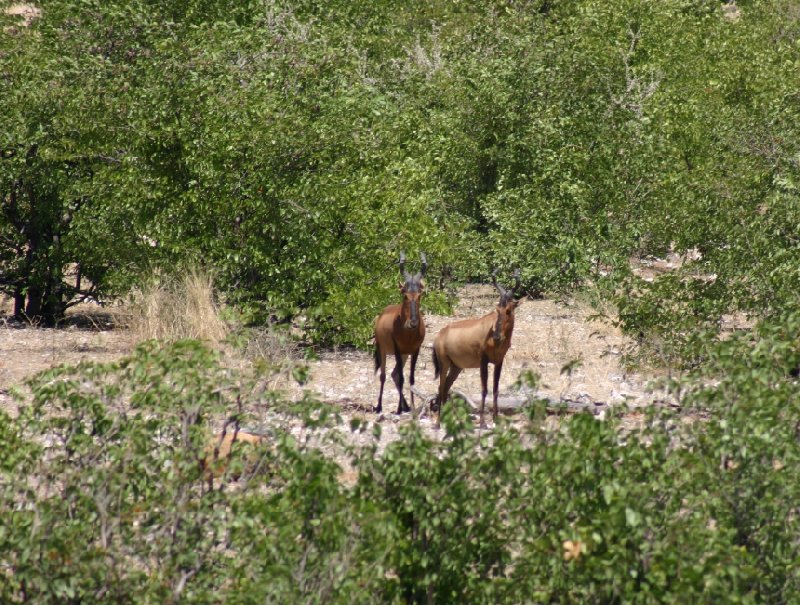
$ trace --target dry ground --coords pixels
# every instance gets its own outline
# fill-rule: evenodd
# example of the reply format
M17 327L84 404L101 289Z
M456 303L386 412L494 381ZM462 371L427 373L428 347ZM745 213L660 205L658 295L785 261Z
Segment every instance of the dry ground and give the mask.
M25 326L16 322L8 321L9 304L0 304L0 408L15 414L16 406L10 394L11 388L22 384L25 379L40 371L65 363L76 364L82 361L108 361L118 358L131 351L134 344L131 335L126 331L117 327L116 314L93 305L82 305L70 313L69 319L63 327L57 329Z
M551 397L598 401L614 404L625 402L637 407L647 405L664 394L648 392L647 383L655 376L626 372L620 362L621 353L630 343L610 324L589 319L594 313L588 304L576 301L524 300L518 307L514 334L501 379L501 394L509 394L521 371L529 369L541 376L540 393ZM83 304L72 313L65 327L58 329L24 327L6 320L8 307L0 307L0 407L15 414L16 408L9 390L38 371L63 363L77 363L83 360L107 361L129 353L135 344L135 337L118 322L121 312ZM323 400L340 405L347 414L360 414L372 420L371 408L377 401L378 379L374 372L372 353L348 350L324 351L318 360L310 363L310 382L303 387L287 380L283 385L292 396L299 396L304 388L316 392ZM417 367L417 388L433 396L437 387L431 363L431 345L437 332L453 319L482 315L491 311L498 300L492 286L475 285L464 288L453 318L426 314L427 335ZM453 387L472 395L480 393L479 370L465 370ZM398 393L387 375L384 399L384 412L396 410ZM560 373L563 366L577 359L581 361L571 376ZM389 412L385 420L398 422Z
M522 370L531 370L541 377L539 393L554 398L598 401L614 404L625 402L636 407L647 405L655 399L663 399L665 394L648 392L648 384L657 374L626 373L621 363L621 355L631 342L609 323L589 319L597 313L588 304L576 301L524 300L517 309L511 348L507 356L500 382L500 394L510 393ZM374 370L371 352L333 351L322 354L319 360L312 363L310 388L314 390L325 400L368 413L377 401L379 382ZM432 396L438 388L438 380L434 379L431 358L432 343L439 330L456 319L483 315L491 311L497 303L497 294L491 286L475 285L463 289L453 317L425 314L426 337L416 370L416 387ZM453 387L478 398L480 387L479 371L475 369L463 371ZM393 412L397 405L397 391L388 374L394 366L394 359L387 359L387 376L384 394L384 412ZM561 371L564 366L575 360L581 360L571 376ZM295 395L300 394L301 386L287 385ZM406 370L406 393L408 386L408 364Z

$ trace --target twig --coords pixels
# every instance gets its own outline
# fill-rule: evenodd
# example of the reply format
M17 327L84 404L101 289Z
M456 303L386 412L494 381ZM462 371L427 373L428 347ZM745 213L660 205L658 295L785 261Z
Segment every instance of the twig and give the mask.
M410 390L421 400L421 404L416 404L414 410L412 410L412 417L415 421L420 417L430 414L430 405L433 400L435 400L435 396L431 397L424 393L415 386L411 386Z

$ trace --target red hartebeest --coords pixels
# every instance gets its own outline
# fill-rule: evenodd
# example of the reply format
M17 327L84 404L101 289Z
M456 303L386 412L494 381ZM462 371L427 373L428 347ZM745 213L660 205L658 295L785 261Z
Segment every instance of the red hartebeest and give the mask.
M498 386L504 358L511 345L511 339L514 326L514 313L519 301L515 299L514 295L520 284L519 269L514 273L515 285L508 291L497 283L496 271L493 275L493 283L501 295L496 310L482 317L458 321L448 325L439 332L434 341L433 350L433 360L435 376L440 378L438 397L439 411L435 425L438 429L442 409L452 386L461 371L466 368L480 368L481 388L480 426L485 429L484 414L485 401L487 393L488 363L494 363L493 400L493 418L496 423L498 412Z
M400 270L405 280L400 286L403 297L403 303L387 306L375 322L375 371L380 370L380 388L378 402L374 412L382 413L382 401L386 372L386 354L393 354L397 363L391 375L399 393L398 414L411 410L403 394L403 367L409 354L411 358L409 382L413 388L415 367L419 353L425 334L425 327L419 307L419 302L423 292L423 281L427 268L426 255L421 254L421 271L413 276L405 271L405 254L400 254ZM412 408L414 405L414 395L412 390L411 397Z

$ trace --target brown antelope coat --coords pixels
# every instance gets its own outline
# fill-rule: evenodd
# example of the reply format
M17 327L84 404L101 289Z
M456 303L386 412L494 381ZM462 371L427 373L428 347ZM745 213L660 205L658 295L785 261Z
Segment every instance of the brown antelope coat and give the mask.
M401 253L400 262L400 270L405 280L400 287L403 298L402 303L387 306L375 321L375 371L380 370L380 388L378 402L374 412L382 413L382 401L386 372L386 355L393 355L395 359L395 367L391 375L399 393L398 414L411 410L403 394L403 368L407 358L411 356L409 382L412 387L415 382L415 368L420 348L425 338L425 327L419 304L423 291L422 279L426 273L427 265L425 255L421 253L422 267L420 272L413 277L404 270L405 255ZM412 390L410 404L414 407L414 395Z
M498 386L505 356L510 348L514 325L515 313L518 301L514 299L514 293L519 285L519 271L515 275L515 286L507 291L498 284L494 275L493 281L501 296L496 309L483 317L457 321L448 325L439 332L434 341L433 350L433 361L435 374L440 380L438 395L439 411L435 424L438 428L441 411L447 399L451 387L462 370L468 368L480 368L481 385L482 389L481 396L480 421L481 427L485 427L484 412L488 378L488 363L494 364L493 388L493 418L496 422L498 411Z
M266 442L267 436L250 432L246 430L230 430L223 433L218 433L214 435L206 448L204 457L201 462L201 466L208 480L221 476L227 469L235 443L253 447L258 446ZM239 478L235 475L234 479Z

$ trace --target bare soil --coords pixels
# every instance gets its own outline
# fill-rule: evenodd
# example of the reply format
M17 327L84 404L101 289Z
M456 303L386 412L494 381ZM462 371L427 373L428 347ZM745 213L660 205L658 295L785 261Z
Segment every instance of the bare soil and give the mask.
M22 385L26 379L41 371L63 364L76 364L82 361L110 361L129 353L134 345L131 333L117 327L116 314L94 305L81 305L71 312L63 326L59 328L34 327L8 320L8 305L0 304L0 408L15 415L17 407L10 393L12 388Z
M500 382L500 394L512 392L521 373L529 369L540 376L539 394L557 399L561 398L617 404L626 402L633 407L649 405L654 399L664 399L664 393L649 392L648 383L664 372L636 373L626 372L621 362L622 354L632 343L609 323L591 319L598 314L586 303L575 301L523 300L517 310L511 348L506 358ZM306 387L318 393L323 400L342 404L346 408L369 413L377 402L379 379L375 373L372 353L348 350L327 352L311 365L311 381ZM431 397L438 391L438 379L434 379L431 357L433 340L440 329L456 319L481 316L492 311L497 303L497 294L490 285L471 285L463 289L454 316L424 315L426 336L416 369L416 387ZM479 371L475 369L463 371L453 386L478 401L481 390ZM387 375L384 393L384 413L396 411L398 397L396 388L388 375L394 366L394 359L387 359ZM302 386L286 385L295 396L301 394ZM565 366L577 360L572 373L561 372ZM406 364L406 393L408 399L408 364ZM491 404L491 385L486 407Z
M629 405L635 407L646 406L656 399L664 399L664 394L648 391L648 384L658 373L628 373L620 363L621 354L631 343L610 323L590 320L595 311L586 303L573 300L524 300L517 309L514 335L500 381L501 395L511 392L522 370L531 370L541 377L539 392L543 396ZM84 360L109 361L129 353L135 345L134 336L117 322L115 313L93 305L82 305L72 311L64 327L57 329L23 326L5 319L0 305L0 408L15 414L17 408L9 391L37 372L64 363L74 364ZM302 386L287 379L282 385L292 397L299 397L304 390L312 390L324 401L340 405L346 415L358 415L370 420L376 420L371 407L377 402L378 384L372 353L350 350L323 352L319 359L310 363L310 381ZM427 333L416 371L416 387L432 396L437 390L431 359L431 348L434 337L443 326L456 319L483 315L493 310L498 297L491 286L473 285L464 288L453 317L424 314ZM409 422L408 414L399 419L391 413L396 409L398 395L388 375L384 393L384 417L379 420L392 424ZM478 370L465 370L453 386L479 400L480 382ZM571 374L562 372L562 367L579 359ZM406 394L408 398L408 370L406 366ZM420 423L429 424L429 419L421 418Z

